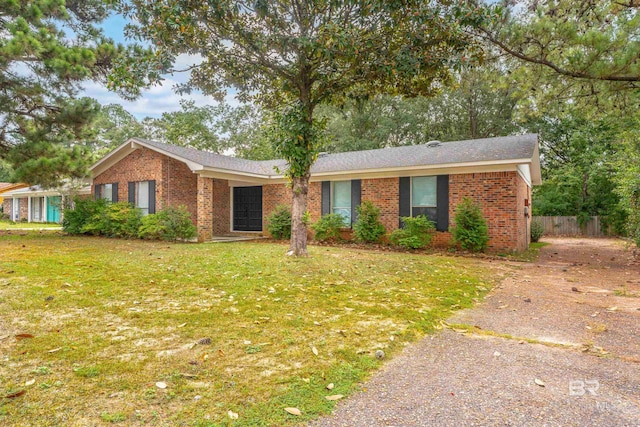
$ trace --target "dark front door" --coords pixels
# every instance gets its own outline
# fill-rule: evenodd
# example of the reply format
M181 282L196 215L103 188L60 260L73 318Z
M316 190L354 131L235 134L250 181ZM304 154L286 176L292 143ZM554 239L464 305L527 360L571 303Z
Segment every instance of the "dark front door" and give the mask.
M233 187L233 221L234 231L262 231L262 186L257 186L253 187Z

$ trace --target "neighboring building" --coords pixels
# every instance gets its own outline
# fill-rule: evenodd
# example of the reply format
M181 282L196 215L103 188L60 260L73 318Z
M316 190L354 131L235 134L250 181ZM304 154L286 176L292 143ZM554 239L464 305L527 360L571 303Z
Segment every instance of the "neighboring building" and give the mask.
M491 251L521 251L527 249L529 241L531 187L541 183L537 134L398 147L374 150L320 155L312 168L308 199L308 208L312 221L329 212L341 213L345 218L345 226L349 228L356 218L356 207L366 199L381 208L381 219L388 231L398 228L402 216L425 214L436 223L435 245L447 246L451 239L449 229L458 203L466 196L479 203L489 226ZM291 204L291 192L281 171L287 167L283 160L252 161L140 139L133 137L92 166L93 178L92 195L115 201L129 201L147 213L153 213L164 207L186 205L197 228L199 241L210 240L212 236L236 233L253 233L266 234L266 219L277 204Z
M12 221L43 222L62 222L62 206L65 196L58 190L47 190L37 186L29 186L26 184L17 184L12 188L0 190L0 195L5 199L2 203L3 209ZM77 192L78 195L87 195L91 194L90 186L86 186Z

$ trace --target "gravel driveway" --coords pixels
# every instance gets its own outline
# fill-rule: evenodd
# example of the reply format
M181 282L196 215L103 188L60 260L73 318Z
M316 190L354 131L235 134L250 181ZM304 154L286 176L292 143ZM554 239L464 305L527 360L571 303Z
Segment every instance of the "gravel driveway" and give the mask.
M621 241L605 239L547 239L551 245L544 248L535 264L515 264L493 263L512 270L511 274L475 308L459 312L449 320L450 327L407 348L363 386L363 390L340 404L331 416L318 420L313 426L631 426L640 427L640 263Z

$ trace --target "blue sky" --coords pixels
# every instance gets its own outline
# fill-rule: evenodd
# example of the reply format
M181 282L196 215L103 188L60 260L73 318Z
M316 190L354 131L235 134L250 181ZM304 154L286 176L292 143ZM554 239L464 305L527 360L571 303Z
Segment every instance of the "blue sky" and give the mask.
M120 104L128 111L141 120L145 116L157 117L166 112L176 111L180 109L180 99L192 99L200 106L217 104L213 98L194 91L191 95L179 96L173 90L173 86L177 83L184 83L188 78L187 73L178 73L174 75L167 75L165 80L161 85L153 87L145 91L140 98L133 102L122 99L116 94L107 90L104 86L93 82L87 82L84 86L85 90L84 95L94 98L103 105L112 104ZM111 37L115 42L127 44L128 40L124 36L125 19L119 15L113 15L102 24L102 26L107 36ZM176 64L178 68L195 63L199 58L184 55L177 58ZM234 97L229 95L226 101L232 104L236 104Z

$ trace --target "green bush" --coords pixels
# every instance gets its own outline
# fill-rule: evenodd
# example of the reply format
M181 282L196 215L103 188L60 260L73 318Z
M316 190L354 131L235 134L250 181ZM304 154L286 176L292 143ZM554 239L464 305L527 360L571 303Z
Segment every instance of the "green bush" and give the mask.
M454 218L456 224L452 231L454 242L458 243L462 249L468 250L474 252L480 252L485 250L489 242L488 227L486 221L482 215L480 207L473 203L472 199L466 198L457 206Z
M336 241L341 240L341 229L345 227L344 221L344 217L338 214L332 213L323 216L314 224L311 226L315 233L315 240L322 241Z
M89 233L88 229L93 228L88 226L89 222L93 221L98 217L102 216L108 203L102 199L97 200L76 198L72 206L63 209L63 230L67 233L76 235Z
M107 202L106 206L102 212L98 212L90 218L83 228L89 234L121 238L134 238L138 237L138 231L141 225L142 211L126 202L112 203Z
M371 202L370 201L366 201L356 208L358 216L358 218L353 227L356 240L364 242L378 242L383 235L385 234L386 230L384 226L380 221L380 209Z
M278 205L271 214L267 217L267 230L274 239L283 240L290 239L292 225L290 208L286 205Z
M155 214L152 214L142 217L137 236L143 239L175 241L178 240L188 240L193 238L197 235L197 231L191 220L191 214L184 205L177 208L168 207Z
M422 214L416 217L401 217L403 227L392 232L389 239L392 244L398 246L408 249L416 249L423 248L431 243L433 233L435 230L435 224Z
M531 241L534 242L538 242L541 237L543 236L544 232L544 226L540 221L536 220L534 220L533 222L532 220L530 227L530 231Z

